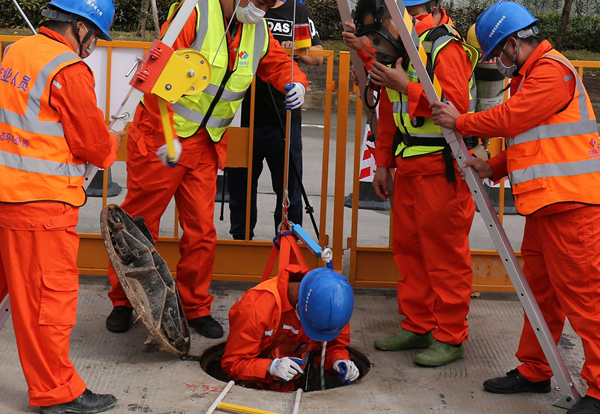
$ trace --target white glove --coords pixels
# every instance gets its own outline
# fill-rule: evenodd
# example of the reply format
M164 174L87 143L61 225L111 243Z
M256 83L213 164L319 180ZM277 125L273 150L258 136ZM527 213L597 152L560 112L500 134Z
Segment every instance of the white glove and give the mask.
M300 365L304 365L304 360L297 358L284 357L282 358L277 358L273 360L269 367L269 374L275 376L285 382L292 380L296 375L305 373Z
M303 84L298 82L288 84L284 87L287 92L285 96L285 109L296 109L303 105L304 101L304 97L306 92L305 88Z
M157 150L156 155L162 162L164 166L169 166L174 167L179 159L182 152L182 148L181 144L176 137L173 141L175 151L176 159L172 162L168 161L168 157L167 144L163 145Z
M333 368L340 376L342 382L346 383L350 383L354 381L359 377L360 373L354 362L350 360L338 359L333 364Z

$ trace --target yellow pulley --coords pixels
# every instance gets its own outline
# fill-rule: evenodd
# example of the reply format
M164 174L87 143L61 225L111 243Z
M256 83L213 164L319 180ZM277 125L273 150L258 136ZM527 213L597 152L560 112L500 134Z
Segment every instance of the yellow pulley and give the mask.
M151 93L156 95L171 103L176 102L181 96L188 95L193 95L202 92L209 84L211 73L211 68L207 58L197 51L193 49L179 49L172 54L153 87Z
M193 49L179 49L172 54L153 87L151 92L159 97L159 106L164 133L167 147L168 162L176 162L176 154L173 141L174 139L169 119L166 102L174 103L181 97L185 95L193 95L202 92L209 84L211 72L211 68L206 58L199 52Z

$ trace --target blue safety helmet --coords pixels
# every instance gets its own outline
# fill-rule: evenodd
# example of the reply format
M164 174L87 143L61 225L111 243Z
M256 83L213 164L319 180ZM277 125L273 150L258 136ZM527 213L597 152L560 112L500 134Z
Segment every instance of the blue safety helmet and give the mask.
M302 279L299 290L298 309L299 317L303 328L310 339L320 342L334 340L348 323L352 314L354 303L354 297L352 287L342 275L327 268L317 268L306 274Z
M423 4L428 3L432 0L403 0L405 7L412 6L420 5Z
M483 56L482 61L487 61L493 58L492 52L501 42L509 36L516 33L518 37L523 38L537 33L537 28L531 33L521 35L517 32L534 24L539 21L523 6L514 2L500 0L489 7L479 16L476 22L475 30L476 36L481 48Z
M84 18L92 22L101 32L100 38L104 40L112 41L109 31L112 24L115 12L114 0L51 0L49 5L61 10Z

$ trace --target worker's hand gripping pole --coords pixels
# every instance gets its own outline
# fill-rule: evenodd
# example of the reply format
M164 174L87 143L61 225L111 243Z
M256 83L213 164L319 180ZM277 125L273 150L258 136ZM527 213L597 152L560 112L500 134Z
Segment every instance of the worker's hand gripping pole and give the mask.
M360 58L355 50L350 49L350 55L358 85L358 90L361 95L364 93L367 81L367 77L362 60ZM350 6L348 0L336 0L342 23L342 27L345 22L353 22ZM377 137L378 126L377 128L378 118L377 114L374 110L370 110L367 105L363 105L363 109L367 118L367 122L374 136ZM363 102L370 102L369 97L361 96Z
M552 370L562 395L553 405L568 409L580 400L580 396L554 341L549 329L502 226L490 200L476 171L472 167L464 170L467 183L479 210L508 273L522 305ZM428 75L424 64L426 55L413 26L412 19L406 10L403 1L385 0L386 5L399 32L401 40L405 47L430 103L439 101L439 85L435 88ZM442 128L444 136L460 166L471 157L459 133L448 129Z
M112 121L109 125L110 131L119 131L125 129L130 118L145 93L136 87L132 87L129 91L118 110L116 114L111 117ZM177 38L195 7L199 0L183 0L170 26L161 40L165 45L172 46ZM87 189L98 170L96 166L88 164L85 175L84 189Z

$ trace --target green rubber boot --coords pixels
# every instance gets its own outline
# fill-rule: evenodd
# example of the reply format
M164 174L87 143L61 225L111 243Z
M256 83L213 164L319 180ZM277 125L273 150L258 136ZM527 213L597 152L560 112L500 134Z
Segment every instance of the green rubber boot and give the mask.
M419 348L426 348L432 345L433 340L431 332L423 335L419 335L407 330L403 329L398 333L389 337L377 339L374 342L375 349L376 348L383 351L396 351Z
M434 340L432 345L424 351L416 355L415 360L416 364L429 367L437 367L442 366L459 359L463 358L465 352L464 345L460 343L460 346L453 346L449 344L435 340Z

